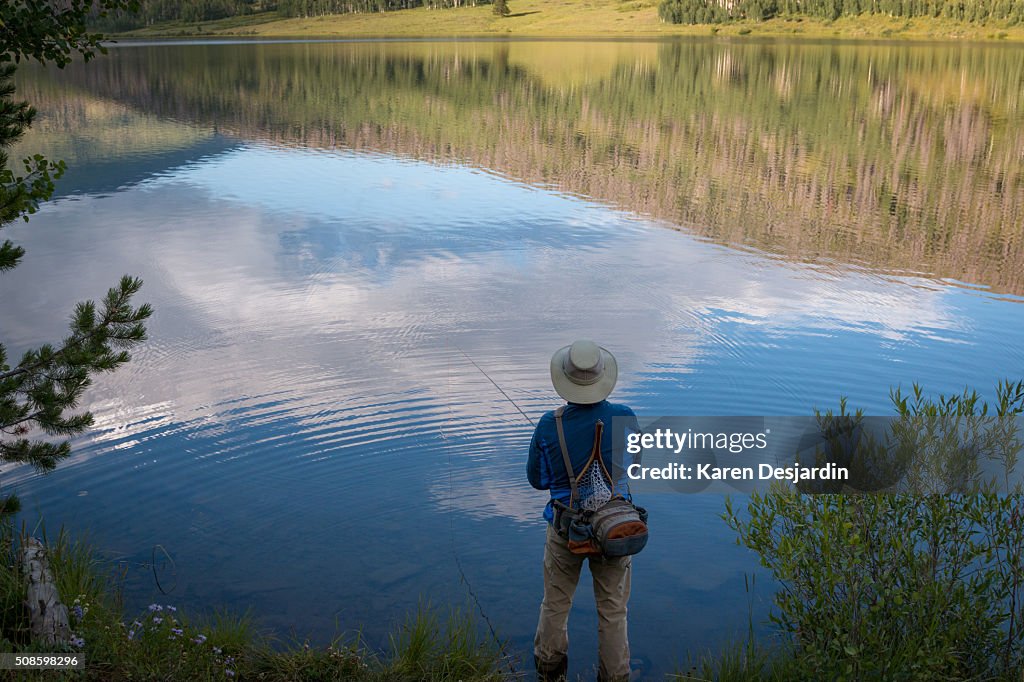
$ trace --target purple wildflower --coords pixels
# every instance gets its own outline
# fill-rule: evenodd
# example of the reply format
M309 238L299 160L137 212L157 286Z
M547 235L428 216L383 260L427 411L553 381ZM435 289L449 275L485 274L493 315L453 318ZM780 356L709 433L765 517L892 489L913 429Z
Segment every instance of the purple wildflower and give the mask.
M163 619L163 618L158 616L154 616L152 620L153 624L158 624L162 623Z
M85 639L77 636L72 636L70 639L70 644L76 648L80 648L84 647L85 643Z
M139 628L143 627L143 623L138 620L134 620L132 623L133 628Z
M174 606L170 605L166 605L166 609L171 612L176 612L177 610L178 609Z
M179 635L179 636L183 634L183 629L179 628L173 628L172 631L175 635Z
M200 634L195 638L194 637L193 642L200 645L206 642L207 638L204 634Z
M84 615L84 611L82 607L77 604L73 606L72 612L77 620L81 620Z
M153 603L148 606L148 610L151 612L159 612L163 610L163 608L160 604Z
M235 673L233 670L229 669L225 669L225 675L230 678L234 677Z

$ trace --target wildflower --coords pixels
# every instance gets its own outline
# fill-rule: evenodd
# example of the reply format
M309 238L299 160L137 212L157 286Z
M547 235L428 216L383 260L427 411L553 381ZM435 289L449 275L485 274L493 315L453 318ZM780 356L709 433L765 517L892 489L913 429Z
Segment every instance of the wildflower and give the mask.
M193 642L200 645L206 642L207 638L204 634L200 634L195 638L194 637Z
M230 657L230 656L226 658L224 662L226 666L230 666L234 664L236 662L235 661L234 657Z
M168 605L167 604L166 609L171 612L176 612L177 610L176 606Z
M143 627L143 623L138 620L134 620L132 624L133 628L139 628Z
M82 606L78 604L75 604L72 609L72 613L76 619L81 620L84 616L84 611Z
M80 648L84 647L85 643L84 638L73 635L70 639L70 645L76 648Z
M158 612L163 611L163 607L159 604L153 603L148 606L148 610L151 612Z
M172 633L179 636L183 634L183 629L179 628L172 628Z
M225 669L225 675L230 678L234 677L235 673L233 670L229 669Z
M163 619L163 618L158 616L154 616L152 620L153 624L158 624L162 623Z
M221 648L219 647L213 647L213 653L218 656L220 656L223 652Z

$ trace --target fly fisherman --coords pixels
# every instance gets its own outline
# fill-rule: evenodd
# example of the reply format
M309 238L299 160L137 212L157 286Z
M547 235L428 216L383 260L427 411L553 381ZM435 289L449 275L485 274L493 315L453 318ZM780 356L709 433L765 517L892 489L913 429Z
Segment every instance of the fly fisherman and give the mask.
M564 506L570 506L573 491L561 449L555 410L543 415L536 427L531 443L527 467L528 480L535 489L550 490L551 497L543 512L548 522L543 564L544 593L534 645L534 657L539 681L558 680L566 677L568 666L568 617L584 560L589 560L599 621L599 682L626 681L630 676L630 655L627 632L627 604L630 594L631 556L611 558L570 552L568 540L557 532L555 522ZM579 340L554 353L549 367L555 391L568 402L560 409L564 440L573 473L578 474L586 470L595 439L595 428L599 420L604 423L599 453L605 471L619 479L612 488L627 491L622 461L612 465L613 417L621 417L614 424L639 431L633 411L627 406L606 401L617 381L617 363L611 353L590 340ZM585 508L594 488L577 485L578 502ZM602 481L597 481L598 488L607 491Z

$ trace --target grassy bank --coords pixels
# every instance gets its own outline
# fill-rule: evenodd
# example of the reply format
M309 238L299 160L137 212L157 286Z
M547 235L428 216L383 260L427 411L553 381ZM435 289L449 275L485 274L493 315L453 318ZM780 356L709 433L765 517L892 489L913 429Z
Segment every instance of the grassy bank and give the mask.
M873 15L843 18L831 22L806 17L778 18L763 22L743 21L714 25L673 25L660 22L655 0L510 0L512 15L502 18L493 15L490 5L439 10L421 8L381 13L348 14L304 19L282 19L272 12L195 24L165 23L121 34L121 38L202 36L211 37L304 38L442 37L615 37L620 38L682 36L791 37L820 38L1000 41L1024 42L1024 27L968 24L939 18L895 18Z
M456 609L445 614L426 606L395 631L388 651L378 653L363 646L356 635L340 637L329 647L311 647L301 642L278 642L259 633L250 617L218 613L194 617L175 607L170 597L135 614L125 612L115 583L86 542L74 542L64 533L48 544L52 569L64 602L68 605L73 636L65 652L84 654L87 664L84 672L67 674L71 678L108 681L131 680L337 680L375 682L395 680L489 681L504 679L504 663L496 644L481 636L474 620ZM7 523L1 522L3 549L0 570L0 652L55 653L61 648L32 641L24 608L25 587L15 562L14 551L19 543ZM0 671L0 680L55 679L52 671Z

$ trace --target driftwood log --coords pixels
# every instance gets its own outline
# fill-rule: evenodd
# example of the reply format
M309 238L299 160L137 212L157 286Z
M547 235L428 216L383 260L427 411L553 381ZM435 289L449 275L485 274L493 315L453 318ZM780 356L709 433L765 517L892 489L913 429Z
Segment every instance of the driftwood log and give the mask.
M67 608L61 601L49 564L46 549L40 541L35 538L26 538L21 549L21 558L23 573L27 582L27 604L30 616L31 639L49 644L67 644L70 634L70 628Z

